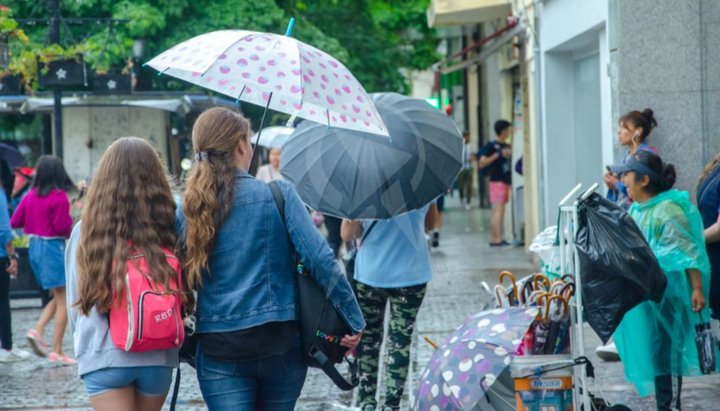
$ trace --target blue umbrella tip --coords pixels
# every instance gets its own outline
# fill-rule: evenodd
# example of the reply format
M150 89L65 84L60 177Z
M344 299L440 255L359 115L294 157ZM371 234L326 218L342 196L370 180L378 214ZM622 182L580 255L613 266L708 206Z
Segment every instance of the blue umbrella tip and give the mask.
M291 17L286 31L285 36L289 37L292 35L292 31L294 27L295 19Z

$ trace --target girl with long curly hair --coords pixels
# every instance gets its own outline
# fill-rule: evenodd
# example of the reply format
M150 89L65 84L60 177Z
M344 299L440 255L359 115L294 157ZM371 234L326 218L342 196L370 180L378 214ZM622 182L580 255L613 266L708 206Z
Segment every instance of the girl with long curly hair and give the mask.
M67 322L65 279L63 260L65 248L65 239L69 236L73 222L70 213L70 203L67 192L74 187L64 168L62 160L54 156L43 156L38 160L31 189L23 198L12 216L10 224L12 228L22 228L25 234L30 235L29 258L32 270L38 283L45 290L50 290L53 298L44 308L34 328L27 333L28 342L33 350L38 356L47 357L50 362L61 365L75 365L75 360L63 353L62 343ZM48 352L48 347L43 338L45 327L53 317L55 321L55 328L52 351Z
M165 250L174 250L177 242L175 231L175 206L166 170L152 146L141 138L125 137L115 141L103 155L88 190L81 220L73 230L65 257L70 323L81 378L95 410L160 410L168 393L173 368L178 366L178 349L172 349L137 352L127 352L115 346L110 335L108 316L115 295L123 292L128 260L141 252L148 266L148 275L157 283L170 290L170 281L178 275L168 262Z
M291 242L315 279L355 333L342 338L341 345L350 348L356 347L365 323L350 286L340 269L328 245L316 229L295 189L285 181L276 182L285 200L286 225L282 220L268 185L247 174L253 152L249 139L250 125L240 114L224 108L212 108L201 114L193 127L192 140L196 161L191 169L182 204L177 213L180 242L188 284L198 289L197 316L198 350L196 360L197 374L202 394L210 410L292 410L300 394L307 372L301 352L296 309L297 299Z

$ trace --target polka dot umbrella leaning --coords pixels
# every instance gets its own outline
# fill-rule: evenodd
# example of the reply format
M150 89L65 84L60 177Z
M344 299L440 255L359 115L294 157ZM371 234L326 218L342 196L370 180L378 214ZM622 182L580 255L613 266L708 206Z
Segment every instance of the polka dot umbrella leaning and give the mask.
M344 128L388 136L386 127L363 87L347 68L335 58L316 48L290 37L295 20L291 19L286 35L240 30L229 30L215 31L197 36L178 44L155 57L146 64L162 73L243 101L281 112L335 127Z
M450 410L515 410L513 383L509 375L508 368L524 336L539 313L537 308L510 307L483 311L469 318L439 345L422 375L415 397L414 410L433 410L437 411Z

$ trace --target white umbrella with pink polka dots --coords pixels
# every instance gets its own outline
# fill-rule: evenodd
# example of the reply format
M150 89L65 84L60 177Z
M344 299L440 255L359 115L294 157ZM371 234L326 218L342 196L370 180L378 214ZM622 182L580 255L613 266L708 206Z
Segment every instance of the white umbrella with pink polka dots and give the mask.
M146 63L160 72L244 101L334 127L361 131L388 136L387 129L363 87L344 65L328 54L289 36L241 30L225 30L207 33L187 40L169 49Z

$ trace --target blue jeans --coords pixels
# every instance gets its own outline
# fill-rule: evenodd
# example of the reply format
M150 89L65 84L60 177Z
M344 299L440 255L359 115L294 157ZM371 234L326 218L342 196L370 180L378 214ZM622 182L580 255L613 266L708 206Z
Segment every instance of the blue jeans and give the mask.
M299 346L283 355L251 360L232 362L219 361L203 353L198 348L196 362L198 380L203 397L209 410L247 410L292 411L303 387L308 367L303 362Z

